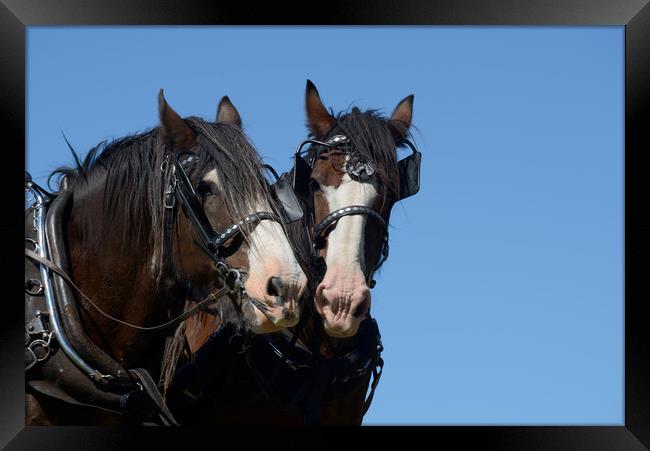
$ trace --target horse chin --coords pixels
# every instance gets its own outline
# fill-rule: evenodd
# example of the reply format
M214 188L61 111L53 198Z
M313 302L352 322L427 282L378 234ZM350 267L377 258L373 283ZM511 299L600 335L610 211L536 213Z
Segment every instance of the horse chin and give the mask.
M323 318L323 327L326 334L331 337L340 338L347 338L355 336L359 328L361 321L365 318L365 314L363 317L357 319L355 318L348 318L344 320L339 320L329 321L325 318Z
M286 328L295 326L298 322L300 318L300 314L296 309L292 309L282 306L276 306L272 307L267 304L262 302L255 298L247 297L243 299L242 309L244 317L252 332L258 334L262 334L276 332Z

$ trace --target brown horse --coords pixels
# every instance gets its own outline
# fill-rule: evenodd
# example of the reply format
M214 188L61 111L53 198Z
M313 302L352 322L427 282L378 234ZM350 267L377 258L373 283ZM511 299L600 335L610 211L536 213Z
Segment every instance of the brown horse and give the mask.
M201 307L227 304L226 314L240 328L257 333L273 332L296 324L299 319L299 300L305 290L306 278L294 256L281 220L282 212L264 176L258 155L241 130L241 118L226 96L220 102L216 124L194 117L182 119L166 102L161 91L159 97L160 127L95 147L76 168L62 168L52 173L61 175L60 191L53 197L37 203L26 212L26 240L33 244L34 252L26 250L26 274L30 282L26 305L26 346L30 339L48 337L47 354L26 372L26 424L69 424L142 423L142 417L128 411L133 398L134 412L144 401L137 397L149 379L135 378L133 368L144 368L158 376L164 343L169 337L167 326L176 324L186 316L181 314L184 300L201 301ZM44 203L51 204L46 218L37 218ZM48 281L52 277L53 292L64 296L48 298ZM35 233L46 221L48 237ZM48 247L49 254L39 257L34 251ZM73 295L65 295L74 283ZM195 322L185 328L191 334Z
M360 424L372 398L382 364L380 356L381 343L376 323L370 316L370 291L374 272L387 257L387 225L394 202L417 192L419 182L419 160L397 161L397 147L405 143L411 123L413 96L406 97L398 105L389 119L372 110L362 112L355 108L334 118L325 109L313 84L307 81L306 106L311 146L305 159L297 153L295 168L285 177L293 180L308 212L301 221L288 226L289 237L309 281L301 324L286 331L258 336L211 379L203 378L190 400L187 396L178 411L181 419L189 424L246 423L285 425L316 424ZM219 318L206 312L190 321L200 322L206 332L197 340L195 335L185 334L189 346L180 367L184 370L193 366L192 360L210 335L225 323ZM372 374L375 378L370 397L365 400ZM202 330L196 323L194 330Z

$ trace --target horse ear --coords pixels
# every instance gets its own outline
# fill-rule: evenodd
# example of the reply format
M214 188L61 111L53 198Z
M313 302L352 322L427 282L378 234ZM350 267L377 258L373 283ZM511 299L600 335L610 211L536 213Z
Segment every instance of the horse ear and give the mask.
M173 144L175 149L182 150L188 150L196 146L197 143L196 136L189 126L185 122L167 103L164 97L163 91L161 88L158 97L159 118L164 135L168 137Z
M218 104L216 122L219 123L229 123L237 126L241 128L242 126L242 121L240 116L237 110L230 100L228 96L224 96Z
M314 84L309 80L307 80L306 93L306 101L307 123L308 126L313 135L318 139L323 139L330 128L335 124L336 120L325 108L320 98L317 90Z
M399 102L392 114L389 123L389 128L395 140L405 138L411 125L414 96L413 94L408 96Z

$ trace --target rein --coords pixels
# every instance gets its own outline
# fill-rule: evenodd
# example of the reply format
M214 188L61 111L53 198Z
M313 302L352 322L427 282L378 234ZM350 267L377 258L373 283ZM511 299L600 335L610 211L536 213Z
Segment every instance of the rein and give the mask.
M25 372L31 371L37 363L48 365L63 375L55 380L42 381L45 385L62 383L67 387L71 387L93 405L125 414L150 415L136 407L144 393L157 411L163 425L178 425L148 371L144 369L123 370L107 356L108 361L118 369L98 367L94 353L80 354L75 347L83 337L73 336L71 342L58 317L63 313L58 306L48 281L48 270L60 277L61 281L81 296L85 305L89 304L105 318L128 327L144 331L158 331L176 326L206 307L227 295L237 295L240 306L245 292L239 271L230 267L219 254L224 242L241 231L241 226L252 225L264 219L280 221L277 216L269 212L256 212L220 233L214 232L182 165L174 158L173 165L169 163L169 153L161 169L169 183L166 187L164 200L164 237L167 253L163 255L163 271L174 273L172 235L176 204L180 203L203 242L194 242L216 262L217 281L221 283L221 288L200 301L196 305L165 323L146 327L129 323L113 316L104 311L85 294L74 282L68 273L54 261L56 257L47 252L45 231L43 225L46 214L44 195L49 199L54 197L34 183L26 171L25 190L32 193L37 202L34 206L34 227L39 239L25 238L34 244L34 250L25 249L26 258L35 262L40 269L43 283L35 279L27 282L34 283L35 287L26 284L26 293L36 297L44 292L48 312L36 311L36 318L25 325ZM44 362L50 355L50 340L52 336L56 338L67 360L76 366L87 377L99 386L111 386L111 390L106 391L75 381L76 373L64 365L60 354L53 355L51 362ZM69 395L55 394L51 396L66 400L73 399ZM42 317L49 318L52 330L43 322ZM186 165L192 162L191 158L183 161Z
M245 292L240 273L237 269L230 268L223 258L219 256L220 249L227 240L241 232L242 226L250 225L263 220L271 220L282 222L278 216L269 212L257 212L247 216L238 223L233 224L221 233L214 232L203 210L199 204L194 190L184 169L199 158L192 155L181 162L175 160L172 167L171 181L165 193L165 225L168 266L173 268L172 257L173 248L170 237L173 226L173 212L177 201L181 204L204 243L195 242L202 250L216 262L218 278L222 283L222 287L216 292L210 294L195 305L174 318L162 324L145 327L126 322L105 312L95 303L78 287L64 270L49 260L26 248L25 255L31 259L46 266L58 274L86 301L101 315L115 322L134 329L145 331L157 331L166 329L176 326L200 311L208 304L216 302L228 294L236 294L241 299ZM264 304L251 298L253 305L264 311ZM165 170L169 160L169 154L161 169Z
M175 318L165 323L155 326L145 327L132 324L119 319L105 312L96 304L76 285L65 271L51 261L38 255L29 249L25 249L25 255L29 258L37 262L46 266L58 274L74 289L79 293L81 297L96 309L103 316L111 320L131 328L146 331L154 331L163 330L177 325L198 312L208 304L217 301L229 293L233 292L237 289L226 284L219 290L215 293L210 294L196 305Z

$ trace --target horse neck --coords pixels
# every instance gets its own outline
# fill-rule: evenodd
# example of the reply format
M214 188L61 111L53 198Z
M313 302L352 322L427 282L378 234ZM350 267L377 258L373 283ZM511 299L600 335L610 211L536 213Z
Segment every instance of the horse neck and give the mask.
M150 325L159 323L164 317L164 311L169 295L162 291L152 276L151 256L145 243L123 243L123 237L128 235L127 225L118 220L112 221L110 231L104 227L109 213L104 211L102 190L87 193L74 199L66 232L70 258L70 270L73 278L82 291L103 311L128 323L139 325ZM91 339L110 353L123 365L128 366L138 359L145 350L153 334L121 325L99 313L93 307L80 308L83 325Z

